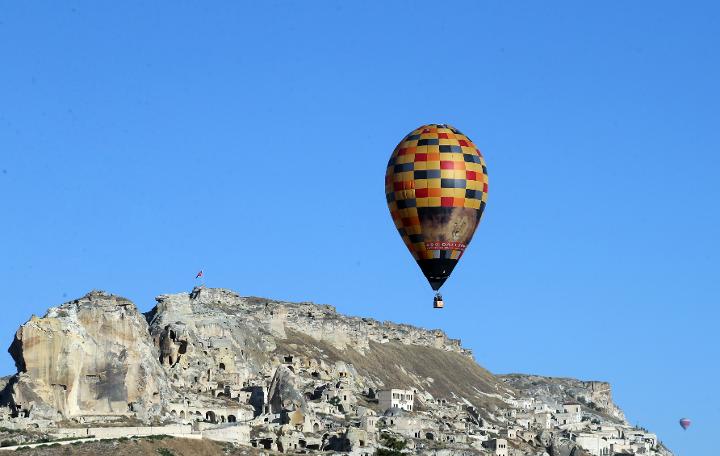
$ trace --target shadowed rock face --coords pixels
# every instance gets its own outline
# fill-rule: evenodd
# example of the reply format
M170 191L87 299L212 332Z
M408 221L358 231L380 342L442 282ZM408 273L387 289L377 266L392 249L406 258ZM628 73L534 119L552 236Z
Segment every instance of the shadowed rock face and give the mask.
M286 366L279 366L276 371L269 388L268 399L271 413L280 413L285 410L292 410L296 408L307 409L306 401L302 394L303 389L298 387L297 383L298 379Z
M148 336L148 325L131 301L101 292L92 292L82 298L50 309L43 318L34 317L19 328L9 351L14 359L19 372L13 386L12 399L20 413L32 411L34 417L54 418L93 414L102 415L117 415L130 414L130 407L141 414L154 408L159 411L162 399L168 390L165 374L156 361L155 350Z

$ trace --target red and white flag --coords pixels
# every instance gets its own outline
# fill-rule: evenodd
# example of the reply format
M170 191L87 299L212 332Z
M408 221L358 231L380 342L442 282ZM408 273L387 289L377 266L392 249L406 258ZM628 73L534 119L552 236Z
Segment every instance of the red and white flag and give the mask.
M200 270L197 274L195 278L197 278L195 279L199 278L203 276L203 270Z

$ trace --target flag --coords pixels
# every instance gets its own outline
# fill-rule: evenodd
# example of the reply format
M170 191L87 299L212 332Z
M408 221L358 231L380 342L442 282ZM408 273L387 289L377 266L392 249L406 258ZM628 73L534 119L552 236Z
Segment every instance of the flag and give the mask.
M203 276L203 270L200 270L197 274L195 278L197 278L195 279L199 278Z

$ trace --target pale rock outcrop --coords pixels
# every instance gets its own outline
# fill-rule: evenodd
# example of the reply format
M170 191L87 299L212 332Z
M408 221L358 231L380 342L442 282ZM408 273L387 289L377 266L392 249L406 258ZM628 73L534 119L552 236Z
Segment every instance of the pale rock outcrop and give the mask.
M263 378L263 372L270 368L271 360L269 354L275 349L274 339L269 332L271 315L263 311L258 315L252 312L243 299L229 290L198 288L190 294L184 293L158 296L156 308L146 315L150 326L150 336L160 353L159 360L178 394L208 394L213 397L235 398L243 387ZM266 331L258 331L260 326Z
M43 318L34 317L20 328L10 349L19 370L3 390L14 409L0 414L6 425L20 428L44 423L51 427L64 418L83 423L102 423L112 417L137 418L162 425L183 426L201 435L283 452L340 451L359 456L372 455L386 433L402 440L408 453L449 456L482 454L583 456L577 432L622 435L625 445L650 456L667 454L653 434L631 428L613 402L608 383L518 375L495 376L477 364L470 351L441 331L342 315L331 306L241 296L229 290L197 287L190 293L158 295L156 306L143 317L129 300L98 291L50 310ZM378 400L378 390L399 389L412 398L412 410L385 413ZM509 446L490 450L489 441L506 438Z
M575 445L575 443L567 439L560 438L556 436L551 439L548 449L550 456L592 456L590 453Z
M165 374L156 361L156 350L147 336L148 325L133 303L126 299L101 292L91 292L84 297L50 309L43 318L35 317L20 327L9 350L14 359L19 372L13 384L12 401L19 413L47 418L72 417L80 415L130 415L149 416L158 413L169 388Z
M626 424L624 413L613 401L610 383L598 381L584 381L568 378L555 378L521 374L510 374L498 377L507 385L525 391L527 395L546 403L555 403L558 408L566 401L579 401L584 407L591 408L621 422Z
M281 365L277 368L274 376L271 382L268 395L268 401L271 413L280 413L286 410L293 410L297 409L308 410L307 405L301 389L297 384L299 381L292 371L287 367Z

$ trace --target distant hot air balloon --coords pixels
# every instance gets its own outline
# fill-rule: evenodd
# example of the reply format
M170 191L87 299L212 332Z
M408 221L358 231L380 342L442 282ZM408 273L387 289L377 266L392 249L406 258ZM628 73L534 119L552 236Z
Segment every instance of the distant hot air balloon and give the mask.
M679 420L679 422L680 426L685 430L686 430L690 427L691 423L691 420L687 418L683 418Z
M488 188L487 170L481 153L469 138L453 127L443 124L428 124L420 127L408 134L395 148L388 163L385 181L386 196L391 215L402 238L436 294L434 303L436 308L443 308L443 302L439 290L451 273L470 242L485 208Z

